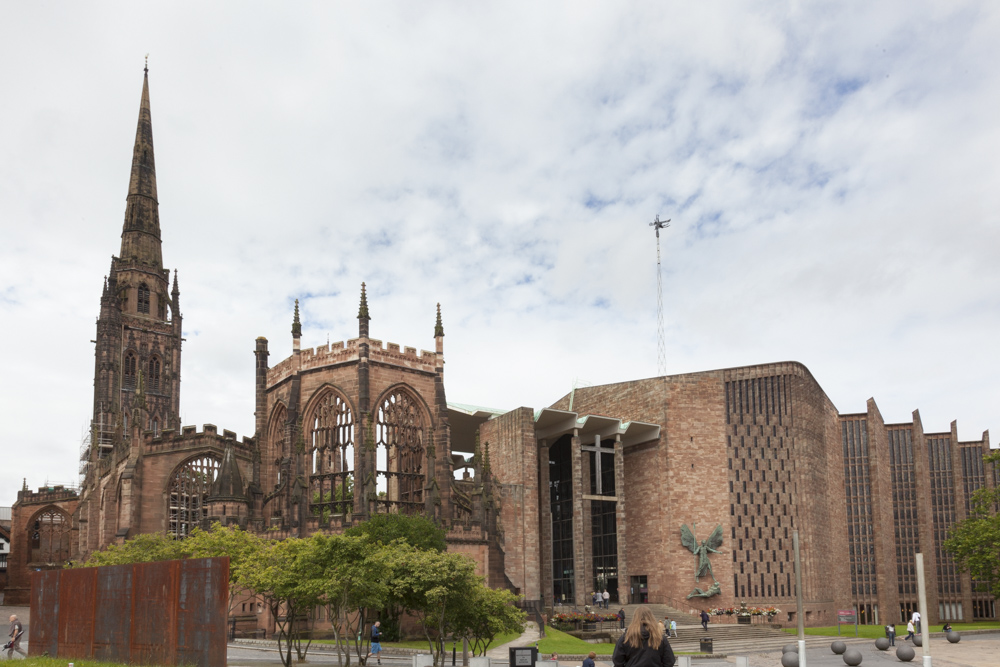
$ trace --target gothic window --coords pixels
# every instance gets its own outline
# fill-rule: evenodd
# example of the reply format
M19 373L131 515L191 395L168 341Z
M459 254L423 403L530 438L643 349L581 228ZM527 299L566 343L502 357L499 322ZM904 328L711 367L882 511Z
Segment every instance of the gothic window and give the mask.
M137 360L135 354L132 352L127 352L123 362L123 388L127 390L134 390L136 386L136 380Z
M167 533L180 539L188 536L193 529L200 526L203 519L207 517L207 499L211 486L218 474L219 462L211 455L203 455L189 461L176 472L170 481L168 489L168 520Z
M148 287L145 283L139 284L137 300L137 312L147 314L150 312L150 291Z
M31 529L31 563L53 565L65 563L70 558L70 524L69 517L60 510L53 508L44 511L34 519Z
M281 460L289 455L286 441L285 432L287 417L287 412L284 406L279 404L273 412L267 438L268 449L264 459L266 470L271 471L265 476L271 485L277 486L281 481Z
M160 390L160 369L161 363L158 357L153 356L149 361L148 366L148 372L147 387L149 391L158 393Z
M322 398L316 408L310 421L309 451L310 459L310 507L314 515L325 517L334 514L344 514L353 510L354 486L354 448L353 444L354 422L350 406L342 396L331 391Z
M412 394L401 388L395 390L383 399L377 410L376 433L376 455L378 502L381 508L406 513L417 513L423 511L423 488L425 479L423 470L425 421L422 408Z

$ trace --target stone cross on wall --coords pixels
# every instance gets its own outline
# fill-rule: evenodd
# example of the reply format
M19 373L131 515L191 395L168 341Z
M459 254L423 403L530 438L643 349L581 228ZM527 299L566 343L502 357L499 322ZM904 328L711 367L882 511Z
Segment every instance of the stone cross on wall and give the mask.
M614 447L606 448L602 447L601 435L595 435L594 446L581 446L581 450L595 453L595 465L596 495L604 495L603 491L602 474L602 453L614 454Z

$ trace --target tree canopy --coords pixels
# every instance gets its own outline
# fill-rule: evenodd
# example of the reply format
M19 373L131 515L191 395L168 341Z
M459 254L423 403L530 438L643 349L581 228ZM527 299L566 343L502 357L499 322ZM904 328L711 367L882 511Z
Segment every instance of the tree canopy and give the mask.
M979 590L988 591L995 599L1000 600L1000 512L1000 487L987 487L974 491L970 499L970 509L967 518L955 524L949 532L949 537L943 544L944 549L951 554L957 566L963 571L968 571ZM996 467L1000 467L1000 451L994 451L984 457L986 475L993 475Z
M426 517L398 514L376 514L360 524L345 531L346 535L365 537L373 542L387 545L396 540L401 539L417 549L430 550L444 552L447 547L445 539L446 532Z

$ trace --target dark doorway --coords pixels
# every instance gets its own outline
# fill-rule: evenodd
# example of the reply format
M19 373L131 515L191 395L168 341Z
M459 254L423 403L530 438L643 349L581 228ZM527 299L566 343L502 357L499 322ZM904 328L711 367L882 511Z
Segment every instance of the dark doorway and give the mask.
M631 584L630 589L630 602L634 604L643 604L648 603L648 587L646 575L634 575L630 577Z

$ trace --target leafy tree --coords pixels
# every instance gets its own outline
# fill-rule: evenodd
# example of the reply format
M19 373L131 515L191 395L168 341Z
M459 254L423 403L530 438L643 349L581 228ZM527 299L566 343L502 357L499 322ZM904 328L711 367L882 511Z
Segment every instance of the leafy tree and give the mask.
M980 590L989 592L995 599L1000 600L1000 513L996 512L1000 504L1000 487L991 488L985 487L974 492L970 500L970 510L967 518L955 524L949 532L949 537L943 544L944 549L951 553L957 566L963 571L968 571ZM1000 466L1000 451L994 451L984 457L984 461L987 474L992 474L995 467Z
M462 599L459 606L453 610L456 620L454 631L457 636L468 638L474 655L483 655L489 645L499 633L520 633L524 631L525 612L514 605L520 596L504 589L493 589L483 584L472 588L469 595Z
M475 575L475 562L467 556L461 554L415 549L397 542L394 553L388 554L386 560L389 587L399 604L418 619L437 665L444 665L442 640L459 626L459 616L465 599L472 595L475 588L481 585L481 578Z
M291 667L293 646L299 661L304 661L312 639L303 633L307 612L321 603L321 586L317 583L322 577L322 566L311 559L310 539L290 538L285 540L266 543L264 547L248 561L244 579L245 586L262 597L276 623L279 654L285 667Z
M178 540L164 533L139 534L121 544L111 544L102 550L91 553L84 563L73 563L73 567L93 567L139 563L179 559L189 557L189 553L183 540Z
M347 535L363 537L374 544L388 545L399 540L417 549L432 550L443 553L447 547L445 539L446 531L440 528L432 521L422 516L398 514L376 514L360 524L345 531ZM405 608L399 603L399 596L391 596L388 602L379 615L382 622L383 635L386 641L395 641L400 639L400 618Z
M344 532L348 535L365 537L375 543L388 544L399 539L418 549L431 550L442 552L447 548L445 539L446 531L437 526L434 522L422 516L398 514L375 514L365 521Z

